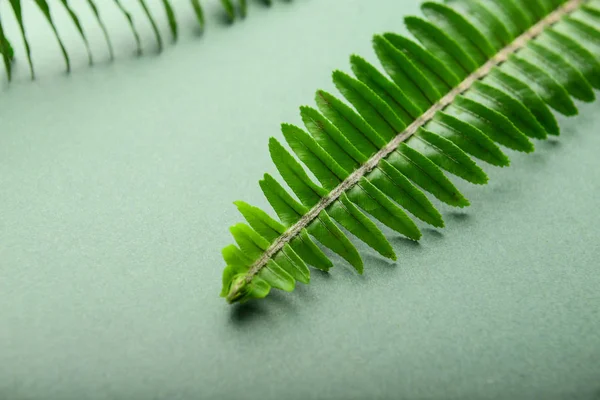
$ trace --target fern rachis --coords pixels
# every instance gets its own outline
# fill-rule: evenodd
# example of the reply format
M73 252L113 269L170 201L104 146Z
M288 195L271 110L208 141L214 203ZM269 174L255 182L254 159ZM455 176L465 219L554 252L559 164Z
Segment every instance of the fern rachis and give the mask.
M570 97L586 101L594 100L593 86L598 89L600 30L600 2L596 0L542 0L528 3L524 0L489 1L451 0L443 4L426 2L422 8L427 18L406 17L406 26L424 47L403 36L387 34L373 38L375 51L390 79L360 57L351 57L352 69L357 79L338 71L333 74L334 84L355 110L326 92L317 91L317 105L322 114L309 107L301 107L302 119L310 134L292 125L281 125L284 137L294 152L320 182L321 187L312 181L301 166L275 138L269 141L271 156L279 172L300 201L296 200L269 174L260 183L262 190L282 222L278 222L259 209L242 202L235 203L250 225L238 224L231 229L239 248L232 245L222 250L227 266L224 272L222 295L232 302L264 297L272 287L288 291L293 290L296 279L306 284L309 278L307 264L326 271L333 265L312 241L308 234L344 258L362 274L363 265L357 251L333 220L384 256L395 259L395 255L384 236L363 211L405 236L418 240L420 231L406 212L434 226L443 226L441 216L420 190L426 191L449 205L463 207L470 204L443 174L442 169L473 183L484 184L488 179L469 155L497 166L508 166L508 160L497 144L519 151L532 152L534 147L530 138L541 139L558 134L558 126L547 105L568 116L578 113Z

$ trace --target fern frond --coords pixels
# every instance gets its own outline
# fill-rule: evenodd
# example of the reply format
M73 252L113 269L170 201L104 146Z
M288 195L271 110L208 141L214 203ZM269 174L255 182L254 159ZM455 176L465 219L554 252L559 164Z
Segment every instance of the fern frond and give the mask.
M373 36L373 48L386 74L356 54L350 57L353 77L341 71L332 74L334 85L350 105L324 91L316 91L317 109L306 106L299 108L305 129L286 123L281 127L284 138L297 159L275 138L269 139L269 151L276 168L298 201L274 178L268 174L258 183L281 223L260 209L241 202L235 203L249 225L239 224L230 229L236 242L222 250L226 265L221 294L230 303L265 297L272 287L291 292L297 281L309 283L307 264L327 272L333 265L310 237L342 257L359 272L363 273L363 261L348 237L338 225L385 257L396 259L393 249L371 217L410 239L419 240L421 233L409 214L433 226L442 227L444 223L440 213L429 200L425 192L450 206L465 207L470 203L445 175L445 171L474 184L486 184L488 177L471 157L501 167L509 165L509 160L499 146L526 153L534 151L533 141L559 134L559 127L549 107L564 115L574 115L578 112L572 98L587 102L595 100L594 88L598 88L600 69L600 0L447 0L443 3L425 2L422 6L424 17L405 17L406 26L416 40L392 33ZM312 180L304 167L319 181Z
M35 4L40 9L49 25L58 43L64 58L67 72L70 72L70 57L59 33L59 29L56 25L52 16L52 9L51 5L53 1L58 2L64 8L82 40L88 56L89 64L93 64L93 54L83 25L73 8L68 0L34 0ZM24 19L21 0L8 0L20 31L30 71L31 79L35 78L31 47L26 34L26 24ZM4 31L0 20L0 49L8 79L12 79L14 51L9 39ZM87 4L91 9L95 19L101 29L108 48L110 60L114 60L114 51L110 36L101 16L99 5L104 6L105 2L99 2L95 0L86 0ZM164 46L163 38L157 22L146 0L138 0L139 6L150 24L157 46L159 54L163 50ZM121 0L113 0L114 4L125 18L133 34L138 55L142 55L142 42L131 12L122 4ZM177 41L179 34L179 26L174 8L171 0L161 0L173 42ZM201 31L205 26L204 12L200 0L190 0L190 5ZM236 18L236 8L231 0L221 0L221 4L232 23ZM238 0L237 7L241 16L246 17L248 5L246 0Z

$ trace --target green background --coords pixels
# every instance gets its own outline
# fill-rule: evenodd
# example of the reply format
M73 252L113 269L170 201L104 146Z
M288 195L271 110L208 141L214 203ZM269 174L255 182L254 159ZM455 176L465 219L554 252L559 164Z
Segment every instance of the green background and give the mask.
M117 62L109 64L102 37L82 1L71 1L88 28L97 64L88 69L84 47L68 22L60 29L73 57L74 72L66 77L54 39L32 5L27 7L39 80L31 83L20 46L15 82L1 88L0 114L0 400L107 399L596 399L600 398L600 212L600 119L598 103L581 106L581 115L574 119L559 118L563 137L536 143L537 151L529 157L510 152L512 167L489 170L490 184L482 188L456 181L473 205L463 211L441 206L448 226L442 230L423 228L424 237L418 245L385 230L399 257L393 264L360 245L365 261L365 276L359 276L338 259L330 275L314 272L311 284L289 294L275 293L264 301L232 307L218 297L222 267L220 249L232 241L227 228L241 219L232 203L236 198L267 207L257 183L264 172L275 172L267 152L267 137L278 136L280 122L299 123L298 105L311 104L316 88L331 89L330 72L337 67L348 71L348 57L353 51L373 61L370 38L374 32L403 31L402 16L419 12L416 1L310 0L278 1L269 9L252 2L248 19L227 27L215 2L207 4L207 32L200 38L186 1L176 1L182 36L177 46L168 45L161 57L152 53L152 31L135 11L147 53L140 60L133 56L134 43L122 18L111 5L100 2L117 50ZM16 32L5 1L0 6L7 31ZM167 39L166 20L157 1L152 3ZM62 10L55 18L65 22Z

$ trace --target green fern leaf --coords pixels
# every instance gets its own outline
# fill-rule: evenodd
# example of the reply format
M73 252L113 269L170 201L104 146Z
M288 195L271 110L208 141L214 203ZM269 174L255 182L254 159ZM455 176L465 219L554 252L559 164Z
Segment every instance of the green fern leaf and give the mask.
M315 98L318 110L307 105L300 108L300 115L308 132L289 124L282 124L282 133L294 156L275 137L268 140L271 157L281 176L298 200L267 173L259 184L281 223L259 209L240 202L235 203L249 225L239 224L231 228L237 246L227 246L223 251L226 265L221 293L230 303L265 297L272 288L291 292L296 282L309 283L308 265L327 271L334 265L308 236L338 254L362 274L363 262L354 246L338 225L385 257L396 259L394 252L382 231L370 220L370 216L410 239L419 240L421 233L409 213L428 225L439 227L444 225L441 215L429 199L428 194L453 207L467 207L469 202L446 176L445 172L474 184L486 184L488 177L472 157L495 166L508 166L510 162L500 146L527 153L534 151L533 140L543 140L560 132L551 108L567 116L578 114L574 100L593 101L600 82L600 2L595 0L447 0L443 3L425 2L421 8L425 17L407 17L404 22L417 41L392 33L373 36L373 48L387 76L359 55L351 55L350 64L354 77L337 70L332 75L334 85L349 104L324 91L318 90ZM304 166L313 174L319 183L313 181Z
M97 6L93 0L86 0L91 9L103 33L109 51L109 55L111 62L114 58L114 52L113 48L108 31L101 17L100 12Z
M592 102L595 98L592 88L582 74L558 54L541 44L532 41L520 54L524 59L529 60L538 65L543 65L545 70L559 83L564 87L571 96L585 102Z
M460 79L455 74L450 71L442 61L408 38L392 33L387 33L383 35L395 48L403 52L419 70L432 84L438 90L438 97L445 93L460 83Z
M457 77L463 79L478 67L478 63L474 60L473 56L464 49L452 38L441 29L432 23L418 17L405 17L405 23L408 29L423 45L427 49L445 63Z
M415 65L411 61L406 54L394 47L386 38L376 35L373 39L374 49L383 67L391 78L402 90L406 95L419 108L419 115L424 112L436 102L441 97L440 93Z
M164 7L167 18L169 25L170 30L172 35L173 41L176 41L178 37L178 26L175 13L173 8L169 0L162 0L163 6Z
M513 55L499 68L503 71L518 78L525 82L529 82L531 87L535 90L542 99L555 110L567 116L572 116L577 114L577 110L573 101L564 87L558 82L547 72L535 63L528 60L517 55Z
M389 197L416 217L429 224L436 227L444 227L444 222L440 213L433 205L422 191L413 184L409 178L389 162L383 159L378 167L370 172L366 176L367 180L376 186ZM421 234L417 226L412 221L405 223L406 229L394 229L411 239L416 240L420 239Z
M23 41L30 70L31 79L35 79L35 73L31 56L31 50L29 42L26 35L25 29L22 12L21 1L19 0L9 0L12 9L17 20ZM10 75L9 78L10 81Z
M451 141L457 146L467 153L475 157L492 165L502 167L507 166L511 163L508 158L494 142L480 130L468 123L462 121L442 111L436 114L432 120L425 125L425 128Z
M395 151L388 155L386 159L388 162L411 180L417 185L434 196L439 200L450 205L460 207L464 207L470 205L468 201L458 190L436 165L425 156L411 148L405 143L401 143Z
M204 13L199 1L200 0L190 0L200 28L202 30L204 29L205 23Z
M548 136L545 130L528 108L521 102L501 90L487 84L481 81L473 83L472 90L465 93L465 97L485 105L489 108L498 111L503 115L508 117L518 130L530 138L544 139ZM522 139L521 135L517 136Z
M590 25L580 19L569 17L571 16L567 16L554 26L554 28L557 32L562 33L576 40L581 45L587 49L598 58L598 54L600 53L600 30L596 27Z
M141 41L140 37L135 25L133 18L131 14L122 4L119 0L114 0L116 6L119 9L126 19L134 37L136 44L137 54L140 55L142 54L142 50Z
M516 1L512 0L496 1L498 0L484 0L485 7L488 7L493 14L498 16L511 35L511 40L515 38L531 27L532 22L524 12L522 7L524 2L521 0Z
M547 134L552 135L559 135L559 128L556 119L544 101L529 86L513 76L506 73L501 70L496 68L491 71L488 76L484 79L485 83L494 87L513 97L527 107L537 120L543 127Z
M455 100L446 110L446 112L477 128L497 143L501 144L508 148L519 151L532 152L534 147L525 134L518 129L508 118L501 113L501 108L497 103L489 104L495 108L490 108L486 105L467 97L467 95L458 95Z
M477 184L484 184L488 182L488 177L484 172L465 152L448 140L424 128L420 128L415 134L414 139L409 141L407 145L418 152L424 155L436 164L443 169L472 183Z
M235 19L235 9L233 4L231 0L221 0L221 3L225 11L230 22L233 22Z
M572 39L550 28L545 31L537 40L540 44L552 49L556 49L558 53L567 55L568 60L577 70L581 72L593 88L600 89L600 64L596 58L587 50Z
M446 0L446 4L460 14L468 21L479 31L480 31L493 47L496 52L511 42L514 36L510 34L504 23L481 2L469 0Z
M67 0L60 0L60 2L66 10L70 18L75 26L83 41L88 55L89 65L93 64L93 58L92 54L87 37L81 24L78 17L74 11L70 6Z
M5 67L9 81L12 79L12 61L14 53L13 49L9 41L5 35L3 27L0 20L0 53L2 56Z
M46 0L34 0L38 7L41 11L49 24L53 32L61 50L66 66L66 71L70 72L71 69L69 56L56 27L53 20L50 12L50 8Z
M162 36L153 15L146 2L146 0L138 0L140 5L142 8L149 22L154 33L159 53L163 51L163 43Z
M406 125L410 123L414 118L420 114L419 110L414 104L402 91L397 85L388 79L372 65L359 56L353 55L350 59L352 69L356 77L382 99L386 102L389 107L393 110L401 121Z
M245 18L247 14L247 0L239 0L239 3L240 13L243 19L244 18Z
M406 125L390 107L374 92L361 82L340 71L333 72L333 82L342 95L354 106L361 115L377 132L384 140L389 141L398 132L404 129Z
M546 2L542 0L530 0L532 1L522 3L524 12L526 13L530 21L536 21L544 17L551 10L546 8Z
M486 38L465 18L455 11L445 5L432 2L425 2L421 8L426 17L434 24L441 28L446 33L457 41L461 48L468 52L479 66L495 55L496 51Z

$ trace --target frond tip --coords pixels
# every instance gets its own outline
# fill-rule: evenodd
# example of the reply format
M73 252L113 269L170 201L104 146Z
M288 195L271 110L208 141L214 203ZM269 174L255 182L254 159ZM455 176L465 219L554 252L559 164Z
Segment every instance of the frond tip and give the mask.
M350 106L327 92L318 91L316 97L317 109L301 106L300 113L306 130L287 124L282 124L282 133L287 143L300 162L275 138L269 140L269 151L277 169L297 200L274 178L266 173L259 186L281 222L259 209L242 202L235 202L248 224L238 224L230 229L236 242L222 250L226 265L221 294L230 303L265 297L272 288L292 292L296 282L309 283L309 265L327 272L333 265L312 238L342 257L359 272L363 273L363 262L356 248L337 224L386 258L396 259L393 249L371 217L408 238L418 240L421 234L411 215L430 225L443 227L442 217L424 192L451 206L466 207L470 203L446 176L443 170L474 184L486 184L488 177L471 157L496 166L508 166L510 161L499 146L526 153L534 151L533 139L542 139L559 133L555 117L548 107L566 116L578 113L572 98L589 102L595 98L592 88L600 89L600 0L510 0L501 2L490 0L448 0L443 4L428 1L421 6L425 17L406 17L406 26L420 44L409 38L390 33L374 36L374 50L387 76L360 56L353 55L350 60L354 77L340 71L333 72L333 82ZM311 179L302 164L308 168L318 183Z

